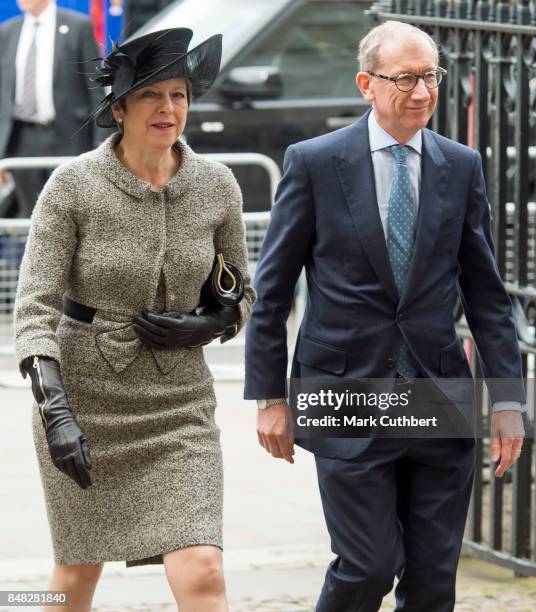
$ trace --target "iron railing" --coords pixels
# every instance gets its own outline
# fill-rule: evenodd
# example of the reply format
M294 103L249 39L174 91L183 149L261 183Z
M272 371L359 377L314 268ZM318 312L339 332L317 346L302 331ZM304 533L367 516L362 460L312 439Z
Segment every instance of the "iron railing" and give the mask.
M527 434L522 454L507 478L495 479L489 460L489 439L477 439L477 466L464 547L466 552L510 568L520 575L536 575L536 489L533 484L536 461L534 442L534 383L536 299L536 167L534 153L536 134L536 2L532 0L493 1L443 0L382 0L374 5L369 13L374 23L396 20L410 23L428 32L440 46L440 64L448 69L448 77L439 90L438 106L430 128L446 136L481 151L491 205L494 239L499 267L514 304L529 400L529 419L526 424ZM457 331L467 339L466 345L477 381L477 394L481 425L488 419L486 391L476 353L468 328L460 323Z

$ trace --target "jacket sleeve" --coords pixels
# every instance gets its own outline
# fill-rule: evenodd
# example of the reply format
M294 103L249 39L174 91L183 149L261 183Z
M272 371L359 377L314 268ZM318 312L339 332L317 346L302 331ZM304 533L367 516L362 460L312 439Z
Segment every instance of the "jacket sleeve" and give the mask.
M286 322L292 305L295 287L311 247L315 223L313 200L309 175L300 150L294 144L286 151L283 168L283 175L276 194L276 202L272 210L271 218L263 244L255 278L258 299L253 309L246 335L246 382L244 395L245 399L281 398L286 396L286 382L288 359Z
M461 271L459 278L460 293L467 322L475 340L484 374L492 402L510 401L524 403L525 398L522 374L521 358L512 311L512 304L501 280L496 260L491 231L490 207L487 197L480 153L476 152L470 197L465 216L462 240L459 253L459 263Z
M56 331L62 312L62 302L77 244L77 226L68 208L69 203L74 201L76 196L73 186L62 169L58 168L51 176L40 195L32 215L29 235L21 265L19 280L14 310L15 318L15 339L16 357L19 364L26 358L35 354L49 357L61 362L59 348L56 338Z
M237 266L244 278L244 299L239 303L240 315L237 332L244 326L250 315L252 305L255 301L257 295L251 285L251 280L248 267L247 248L245 236L245 226L242 216L242 196L240 188L231 171L227 170L227 178L224 185L229 206L223 221L216 229L214 237L215 253L222 253L225 259ZM223 335L220 340L222 343L228 340L233 336Z

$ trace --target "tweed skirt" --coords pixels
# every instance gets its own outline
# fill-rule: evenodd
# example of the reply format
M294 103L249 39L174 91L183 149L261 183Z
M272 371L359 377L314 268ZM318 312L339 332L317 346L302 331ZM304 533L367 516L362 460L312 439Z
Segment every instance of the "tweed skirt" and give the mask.
M97 315L92 324L82 322L63 315L56 332L61 352L62 376L69 400L78 421L87 438L92 460L92 485L85 491L52 464L43 427L35 403L33 413L33 433L42 482L56 563L73 564L124 560L128 566L163 562L162 553L189 546L204 544L222 547L223 474L219 430L214 420L215 400L212 377L204 359L202 349L180 349L179 362L167 375L159 367L151 350L143 345L138 355L124 371L117 373L104 358L96 342L96 335L118 325Z

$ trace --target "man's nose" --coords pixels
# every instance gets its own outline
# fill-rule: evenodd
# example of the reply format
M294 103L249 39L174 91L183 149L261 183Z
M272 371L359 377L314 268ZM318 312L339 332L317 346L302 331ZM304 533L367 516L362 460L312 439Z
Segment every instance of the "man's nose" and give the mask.
M415 87L412 91L412 97L422 99L430 97L430 91L426 87L424 83L424 78L418 78L417 83Z

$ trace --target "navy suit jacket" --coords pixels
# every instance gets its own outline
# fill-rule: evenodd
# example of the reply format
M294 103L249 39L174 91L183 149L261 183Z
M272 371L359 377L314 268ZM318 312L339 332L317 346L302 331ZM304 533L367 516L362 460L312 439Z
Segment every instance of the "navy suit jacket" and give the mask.
M300 271L305 267L308 289L307 303L294 354L291 377L395 378L396 358L403 337L419 363L422 374L433 379L451 401L469 404L473 396L471 373L461 341L456 336L453 309L456 296L460 293L466 317L478 349L485 378L504 379L504 384L489 384L492 401L525 401L519 350L510 301L499 276L490 229L490 211L479 152L423 128L423 141L420 197L413 257L403 293L399 299L390 265L375 192L374 174L368 135L367 114L351 126L288 147L282 176L257 269L255 284L258 296L247 330L245 399L286 397L287 352L286 323ZM341 438L298 440L299 444L320 455L343 457L355 456L364 440Z

